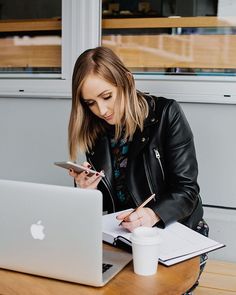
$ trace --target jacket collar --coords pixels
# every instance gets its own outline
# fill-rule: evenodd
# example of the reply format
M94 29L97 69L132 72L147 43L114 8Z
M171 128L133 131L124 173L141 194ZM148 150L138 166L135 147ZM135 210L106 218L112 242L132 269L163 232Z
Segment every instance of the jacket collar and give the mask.
M156 113L155 114L156 108L156 101L155 101L153 96L145 94L144 97L146 99L148 106L148 111L149 109L148 115L144 122L144 127L146 127L153 124L157 123L158 119Z
M142 131L138 128L135 133L131 142L129 150L129 155L131 158L136 156L146 145L149 141L152 132L152 128L148 128L150 127L158 122L157 114L155 113L156 107L156 102L152 96L148 95L144 95L145 98L148 104L148 115L144 122L144 127Z

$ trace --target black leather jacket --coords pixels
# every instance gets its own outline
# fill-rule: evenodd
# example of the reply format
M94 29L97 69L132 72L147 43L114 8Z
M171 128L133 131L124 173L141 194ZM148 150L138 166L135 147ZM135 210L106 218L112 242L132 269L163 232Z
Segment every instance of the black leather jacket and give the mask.
M160 225L165 226L174 221L179 221L194 229L202 218L203 212L197 181L198 169L192 132L186 119L178 103L174 100L167 99L162 97L146 96L149 107L149 114L145 122L144 131L136 130L132 141L129 146L128 161L126 173L126 184L135 204L138 205L154 192L157 195L154 201L150 202L148 206L154 210L161 219ZM104 200L104 210L108 210L108 212L116 211L114 199L115 198L113 174L109 141L108 137L104 136L98 139L93 150L86 154L87 159L97 171L104 170L106 176L100 183L98 188L102 191Z

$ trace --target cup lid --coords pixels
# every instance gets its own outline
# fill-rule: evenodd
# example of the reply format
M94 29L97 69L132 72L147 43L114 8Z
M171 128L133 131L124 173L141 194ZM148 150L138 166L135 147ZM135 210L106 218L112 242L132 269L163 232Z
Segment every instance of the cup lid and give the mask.
M134 229L134 230L131 234L130 240L134 243L143 244L147 245L158 244L161 242L161 238L157 228L147 227L142 227L144 226Z

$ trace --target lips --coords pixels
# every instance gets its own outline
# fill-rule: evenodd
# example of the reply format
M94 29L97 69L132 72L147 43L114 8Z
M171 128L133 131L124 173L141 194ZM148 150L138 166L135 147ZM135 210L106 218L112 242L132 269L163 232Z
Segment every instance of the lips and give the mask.
M112 119L113 118L113 114L110 114L110 115L103 118L107 121L108 121Z

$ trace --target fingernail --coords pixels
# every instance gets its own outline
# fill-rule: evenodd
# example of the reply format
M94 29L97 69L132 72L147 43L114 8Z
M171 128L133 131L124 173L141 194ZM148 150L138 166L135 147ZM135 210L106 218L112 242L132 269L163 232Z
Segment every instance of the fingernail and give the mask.
M86 166L89 168L91 168L91 165L89 164Z
M85 171L85 174L88 175L90 173L87 171Z
M100 174L97 172L96 175L97 176Z

